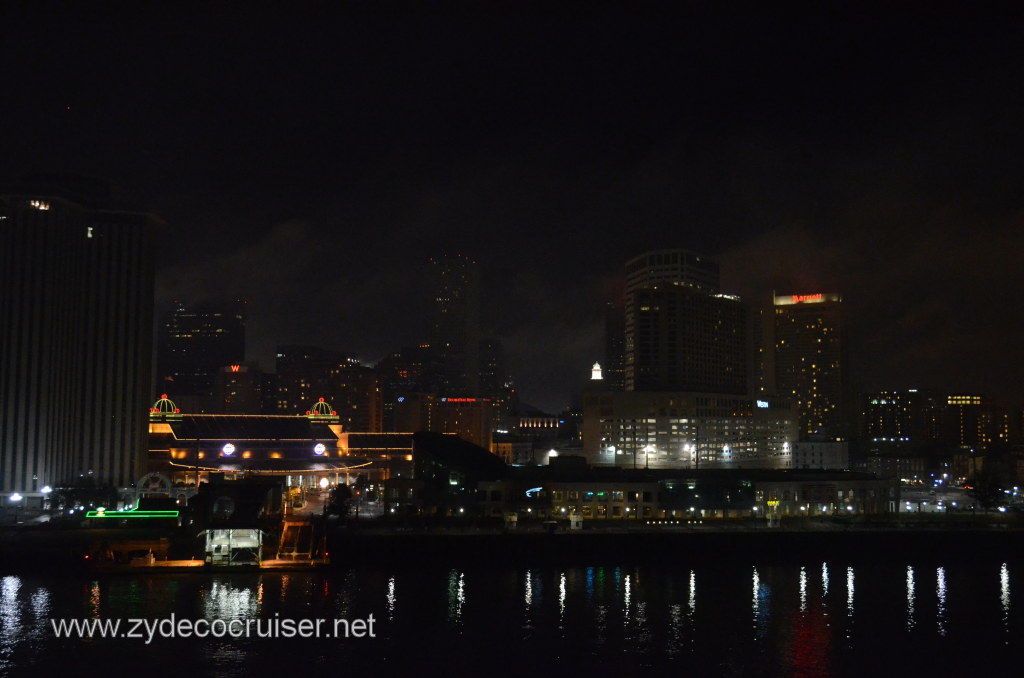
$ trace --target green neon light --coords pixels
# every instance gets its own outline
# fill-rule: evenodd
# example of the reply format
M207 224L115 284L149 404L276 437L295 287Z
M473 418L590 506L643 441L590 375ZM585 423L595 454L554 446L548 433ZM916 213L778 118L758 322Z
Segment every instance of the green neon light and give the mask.
M149 511L129 510L127 511L106 511L102 512L96 511L87 511L86 518L177 518L179 515L179 511L173 510L155 510Z

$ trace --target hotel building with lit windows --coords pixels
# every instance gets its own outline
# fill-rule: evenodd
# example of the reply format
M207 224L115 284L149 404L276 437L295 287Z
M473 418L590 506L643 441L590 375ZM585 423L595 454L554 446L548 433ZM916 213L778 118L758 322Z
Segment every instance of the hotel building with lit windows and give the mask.
M774 296L775 384L779 396L789 398L799 417L800 440L843 440L847 438L847 366L845 332L841 297L837 294L815 294Z

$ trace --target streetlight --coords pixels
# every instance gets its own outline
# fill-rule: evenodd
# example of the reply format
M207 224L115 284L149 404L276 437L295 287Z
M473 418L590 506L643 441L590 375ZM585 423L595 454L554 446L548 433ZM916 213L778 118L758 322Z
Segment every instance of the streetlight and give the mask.
M645 469L649 469L649 458L652 452L656 451L656 446L649 444L644 448L645 454Z
M15 492L9 496L9 501L14 504L14 523L17 524L18 520L18 513L23 496L19 493Z

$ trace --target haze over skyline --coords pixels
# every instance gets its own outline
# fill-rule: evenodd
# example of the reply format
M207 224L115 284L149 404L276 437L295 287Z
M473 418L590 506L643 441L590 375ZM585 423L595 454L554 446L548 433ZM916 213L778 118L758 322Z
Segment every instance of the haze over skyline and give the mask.
M222 7L160 13L77 8L55 17L29 6L0 8L0 70L5 80L3 179L36 169L80 172L112 179L140 206L166 219L158 278L158 311L171 303L242 295L249 301L249 355L270 370L276 344L303 343L348 350L369 362L428 337L426 259L447 252L471 255L482 267L484 335L501 338L523 401L554 411L567 404L603 352L604 302L619 290L624 261L648 249L683 248L721 260L723 288L749 301L785 293L839 292L849 313L852 383L862 389L929 387L986 392L1016 407L1024 376L1019 351L1024 213L1019 186L1024 154L1021 17L966 10L819 7L768 13L664 3L563 5L508 3L476 8L446 3L375 6L348 3L260 13Z

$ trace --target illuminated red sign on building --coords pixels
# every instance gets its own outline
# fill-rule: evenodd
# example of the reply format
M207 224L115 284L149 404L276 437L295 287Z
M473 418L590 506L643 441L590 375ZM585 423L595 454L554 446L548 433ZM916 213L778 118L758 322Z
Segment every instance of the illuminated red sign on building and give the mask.
M841 298L839 294L824 293L784 296L775 296L775 306L781 306L805 303L815 303L840 302Z

